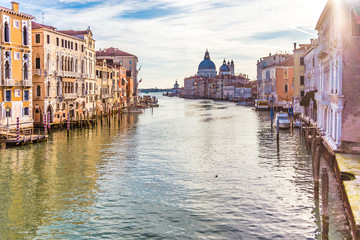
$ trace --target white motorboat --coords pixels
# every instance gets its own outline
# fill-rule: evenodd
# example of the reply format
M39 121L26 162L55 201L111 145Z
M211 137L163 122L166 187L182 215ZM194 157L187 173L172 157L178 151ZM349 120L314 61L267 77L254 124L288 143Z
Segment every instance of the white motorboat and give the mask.
M276 116L274 120L274 125L275 129L277 126L277 122L279 122L279 129L286 129L290 128L290 121L288 117L287 113L283 112L280 112L276 113Z

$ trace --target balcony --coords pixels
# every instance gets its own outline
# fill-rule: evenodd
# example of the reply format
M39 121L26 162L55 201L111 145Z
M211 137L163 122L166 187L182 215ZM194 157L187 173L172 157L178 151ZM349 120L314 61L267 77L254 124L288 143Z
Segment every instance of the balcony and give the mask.
M33 69L33 75L36 75L41 76L41 69Z
M101 98L102 97L104 99L111 98L111 94L102 94Z
M7 87L14 86L15 86L15 80L13 79L4 79L4 86L9 86Z
M32 87L32 81L30 80L23 80L23 86Z
M77 98L77 94L75 93L66 93L62 96L64 96L64 99L76 99Z
M76 77L76 73L75 72L65 71L64 70L63 75L66 77L74 77L75 78Z

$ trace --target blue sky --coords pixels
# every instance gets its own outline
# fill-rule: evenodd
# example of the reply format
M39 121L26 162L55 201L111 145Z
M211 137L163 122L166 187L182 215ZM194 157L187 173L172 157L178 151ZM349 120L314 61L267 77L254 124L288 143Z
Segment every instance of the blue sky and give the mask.
M72 29L76 30L85 29L90 26L93 32L97 50L113 46L130 53L137 55L142 66L139 76L143 80L140 87L171 87L177 79L182 86L184 78L195 74L199 63L203 59L205 50L209 48L210 56L218 69L224 58L235 61L235 72L248 74L252 80L256 75L256 61L261 57L266 56L270 53L292 51L293 43L308 43L311 38L316 38L315 25L326 3L326 0L199 0L108 0L101 1L95 0L19 0L21 11L35 16L38 22L42 23L42 12L44 12L44 24L51 25L60 29ZM0 0L1 6L10 7L11 1Z

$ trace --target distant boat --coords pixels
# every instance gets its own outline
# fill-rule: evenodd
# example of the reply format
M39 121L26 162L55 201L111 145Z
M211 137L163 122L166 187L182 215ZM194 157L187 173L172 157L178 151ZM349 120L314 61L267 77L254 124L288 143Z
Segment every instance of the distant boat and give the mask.
M275 129L277 126L277 122L279 122L279 129L286 129L290 128L290 121L287 114L283 112L279 112L275 114L277 115L276 116L274 121L274 125Z
M144 112L140 109L127 109L129 110L125 111L125 113L132 114L141 114Z
M237 102L236 105L241 106L247 106L247 103L245 102Z
M255 110L259 111L260 110L269 110L269 104L267 100L255 100Z

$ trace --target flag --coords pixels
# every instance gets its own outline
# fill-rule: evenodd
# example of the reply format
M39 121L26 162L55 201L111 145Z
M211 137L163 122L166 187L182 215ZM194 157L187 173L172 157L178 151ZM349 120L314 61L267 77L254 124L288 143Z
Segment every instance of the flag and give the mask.
M353 20L354 20L356 24L360 24L360 6L356 5L355 7L354 5L353 14Z
M142 77L139 81L140 84L142 81Z

